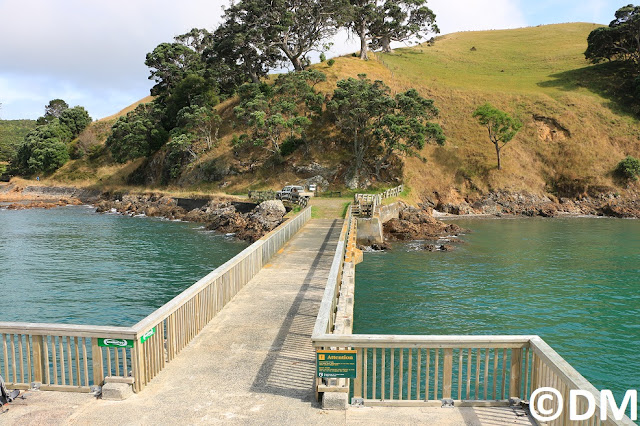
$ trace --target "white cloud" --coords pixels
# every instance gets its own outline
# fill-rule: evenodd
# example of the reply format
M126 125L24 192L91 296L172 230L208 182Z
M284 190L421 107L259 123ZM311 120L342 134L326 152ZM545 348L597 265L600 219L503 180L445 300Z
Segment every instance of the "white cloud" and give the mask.
M221 20L222 6L228 4L227 0L113 0L106 2L79 0L0 0L0 100L3 104L2 118L34 118L41 115L45 104L52 98L62 98L71 104L81 104L88 108L92 116L96 118L112 114L131 102L146 96L152 84L147 79L149 72L144 63L145 55L161 42L170 41L175 35L183 33L194 27L214 29ZM520 27L525 24L516 0L459 0L454 3L447 0L430 0L428 4L437 14L437 21L443 33L454 31ZM349 39L344 32L338 36L329 55L342 54L355 51L360 47L357 39Z
M428 6L435 12L438 26L443 34L462 31L516 28L526 26L526 20L517 0L459 0L454 2L449 0L428 0Z

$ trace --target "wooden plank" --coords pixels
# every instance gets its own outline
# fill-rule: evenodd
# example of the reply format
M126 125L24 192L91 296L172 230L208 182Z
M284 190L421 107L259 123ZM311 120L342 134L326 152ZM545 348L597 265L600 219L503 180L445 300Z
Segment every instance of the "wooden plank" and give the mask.
M399 368L398 389L398 399L401 400L403 399L403 389L404 367L404 349L400 347L399 352L400 356L399 357Z
M407 400L411 400L412 374L412 351L411 347L408 351L408 362L407 371L408 375L407 384Z
M381 361L381 399L384 400L386 399L385 387L386 383L386 349L383 348L381 353L382 360Z
M462 390L463 368L463 349L459 349L458 352L459 352L458 379L458 400L462 400Z
M476 353L476 359L475 376L474 395L476 400L480 400L479 391L480 374L481 360L482 350L477 348Z
M484 371L483 388L484 392L483 397L484 400L487 400L488 396L489 371L490 349L486 348L484 352Z
M376 384L377 378L377 349L375 348L371 350L373 351L372 367L372 399L376 399L377 397L377 382Z
M434 398L435 400L439 399L438 396L438 392L439 388L438 384L439 380L439 355L440 351L439 349L435 349L434 370Z
M416 365L417 369L416 376L416 399L419 400L421 399L420 390L421 392L421 359L422 349L418 349L417 352L417 356Z
M503 349L502 362L502 372L501 393L501 399L505 399L506 376L506 370L507 352L507 348Z
M444 349L443 379L443 386L442 397L445 399L451 399L452 381L453 349L449 348Z
M97 338L91 338L92 352L92 356L93 378L93 384L98 386L102 386L104 380L103 365L103 359L102 350L98 343Z
M356 374L356 377L353 382L353 394L354 398L362 398L362 378L363 374L362 365L362 348L358 348L356 354L356 365L359 370Z
M521 387L522 357L522 349L512 349L511 354L510 376L509 391L509 398L514 397L520 398L521 394Z
M19 362L20 380L25 383L24 364L24 360L23 339L23 335L18 335L18 343L19 343L18 347L19 353L18 352L19 358Z

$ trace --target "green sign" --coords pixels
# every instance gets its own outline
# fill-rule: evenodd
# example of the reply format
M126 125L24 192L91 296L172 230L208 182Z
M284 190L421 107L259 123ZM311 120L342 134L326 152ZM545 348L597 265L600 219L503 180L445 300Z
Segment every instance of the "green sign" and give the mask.
M319 350L316 352L317 364L317 376L321 378L354 378L357 376L356 363L357 350L337 350L333 351L329 350Z
M124 339L106 338L98 338L98 346L104 347L125 348L133 348L134 344L133 340Z
M156 333L156 327L153 328L145 333L140 337L140 342L143 343L146 341Z

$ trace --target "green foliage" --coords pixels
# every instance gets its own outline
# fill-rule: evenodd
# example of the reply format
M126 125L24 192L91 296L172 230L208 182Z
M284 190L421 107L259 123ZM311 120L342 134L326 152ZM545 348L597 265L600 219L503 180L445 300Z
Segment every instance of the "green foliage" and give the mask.
M330 59L327 61L327 65L330 67L331 67L335 64L335 60L334 59Z
M184 108L193 109L199 107L213 108L219 101L212 83L201 76L193 74L189 74L177 83L175 88L168 94L166 102L164 105L164 123L165 129L170 130L179 126L178 117ZM182 118L184 121L184 113L182 113ZM157 102L156 107L160 106Z
M635 6L630 4L617 10L615 14L615 19L610 23L608 27L601 27L594 30L589 34L588 40L588 47L585 53L585 57L595 63L605 60L614 60L631 61L638 65L640 58L640 43L638 43L638 35L640 32L640 6Z
M32 120L0 120L0 162L11 160L15 155L19 147L24 141L25 136L36 127L36 122Z
M326 56L324 52L321 52L319 58L320 62L325 62L327 60Z
M385 52L391 52L390 42L394 41L404 42L413 38L420 40L424 38L430 33L440 33L439 29L435 23L436 16L432 10L427 7L425 0L412 0L406 1L388 0L383 3L378 5L374 8L374 12L370 17L370 22L368 30L368 38L371 40L369 45L372 50L381 49Z
M498 169L501 170L501 163L500 154L501 150L516 134L522 126L521 122L511 117L505 112L498 109L487 103L474 110L473 117L477 119L479 123L487 128L490 141L494 144L496 151L498 163Z
M326 76L321 72L314 70L293 73L281 74L272 86L265 83L259 84L246 84L239 88L240 103L234 110L236 117L244 122L251 130L250 134L243 134L233 140L234 144L237 148L248 145L261 146L278 157L282 155L281 146L285 138L293 139L302 135L310 124L314 116L322 112L323 96L315 91L314 86L318 83L326 80Z
M123 163L133 159L149 155L161 147L168 140L168 132L161 126L158 112L152 104L141 104L134 110L119 118L113 126L112 132L107 139L106 144L116 162Z
M628 181L632 180L637 181L640 174L640 160L632 156L627 156L626 158L620 161L616 167L615 172L621 178Z
M45 106L45 115L37 119L37 124L42 125L50 123L61 116L63 112L69 108L69 106L64 100L60 99L54 99L49 102L47 106Z
M64 110L60 115L59 120L60 124L66 127L71 133L71 139L78 137L81 132L92 122L92 120L85 108L80 106L76 106L73 108Z
M217 56L234 62L228 65L233 68L235 64L241 63L249 73L252 82L257 83L257 72L273 66L285 60L290 62L296 72L305 69L309 63L307 56L310 52L321 48L326 41L332 37L343 23L347 4L346 0L242 0L225 9L225 21L215 33L214 39L220 39ZM223 48L227 53L221 55Z
M348 138L345 142L352 145L354 156L354 169L357 180L365 171L366 163L372 164L379 179L381 169L389 166L389 162L394 155L409 155L418 156L418 150L424 147L427 140L433 140L440 144L444 144L445 138L441 128L438 124L427 122L439 114L432 100L422 98L414 88L393 97L390 94L390 88L381 81L371 81L362 73L358 79L351 78L339 81L332 97L326 106L333 120Z
M198 74L203 72L204 66L200 56L190 47L178 42L172 43L162 43L155 48L152 52L146 55L145 65L152 69L149 78L156 83L151 90L151 94L155 96L167 96L178 84L185 77L190 74Z
M67 144L71 137L71 132L56 119L55 119L48 124L42 125L30 132L26 137L12 161L12 168L20 173L34 174L35 173L49 173L55 171L69 160L69 153Z
M283 157L287 157L297 150L300 146L304 145L305 141L303 138L288 137L281 145L281 154Z
M7 170L7 165L3 163L0 163L0 176L5 174Z

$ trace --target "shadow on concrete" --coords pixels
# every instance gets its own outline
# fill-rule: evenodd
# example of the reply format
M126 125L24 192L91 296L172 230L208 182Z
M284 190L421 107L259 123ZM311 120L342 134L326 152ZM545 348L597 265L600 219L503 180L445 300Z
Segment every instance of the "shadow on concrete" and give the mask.
M337 234L341 233L342 221L334 220L329 228L298 293L287 314L266 358L263 362L257 375L251 387L251 392L274 394L311 402L314 400L315 354L311 341L311 336L326 283L326 279L334 254L334 244L329 245L331 241L337 241ZM322 261L326 262L326 268L318 269ZM319 283L313 283L319 279Z

